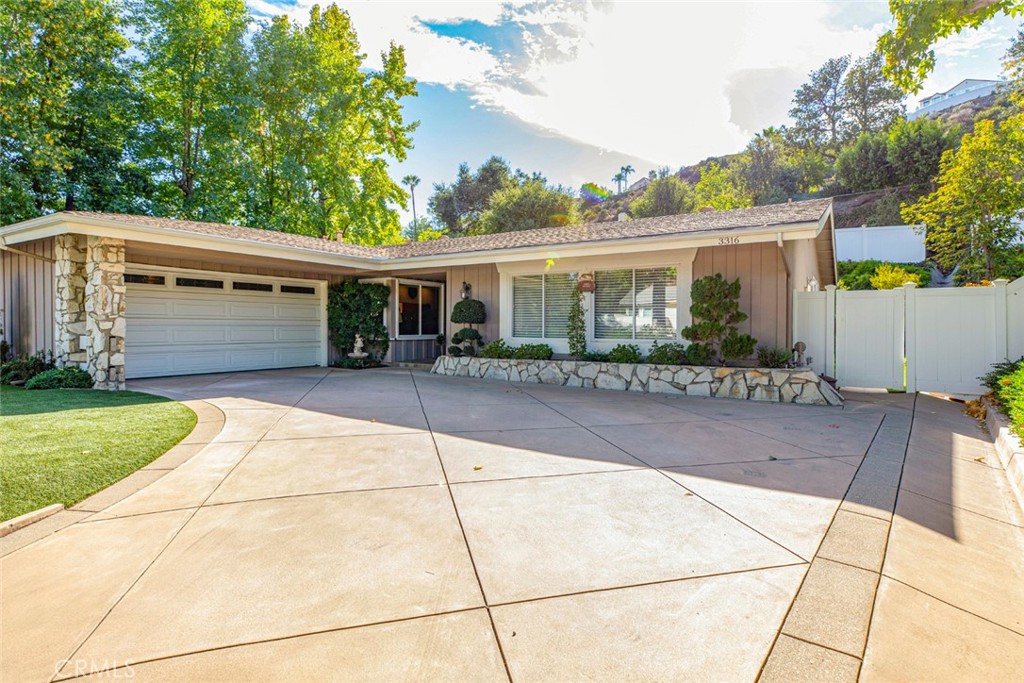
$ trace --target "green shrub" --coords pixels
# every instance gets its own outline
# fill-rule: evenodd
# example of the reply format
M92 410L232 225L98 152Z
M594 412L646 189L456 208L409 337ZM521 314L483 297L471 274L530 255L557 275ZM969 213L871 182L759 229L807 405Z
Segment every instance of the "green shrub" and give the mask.
M33 355L22 354L6 361L0 367L0 383L5 384L20 381L26 381L45 371L55 367L55 362L51 352L39 352Z
M998 398L998 392L1002 384L1001 380L1017 371L1019 369L1024 366L1024 356L1016 361L1006 360L992 364L992 370L978 378L981 383L991 391L996 393Z
M451 322L463 324L483 324L486 320L486 314L484 305L481 301L474 299L464 299L455 303L452 310Z
M721 341L720 348L720 354L723 360L727 362L748 357L753 354L758 341L750 335L746 334L741 334L733 330Z
M503 339L499 338L484 345L479 352L479 356L484 358L503 359L510 359L515 357L516 347L509 346Z
M678 365L684 364L686 360L686 348L684 344L668 342L662 345L655 340L646 359L647 363L655 364Z
M465 355L461 346L454 345L450 345L447 350L449 356L458 357Z
M452 343L457 345L461 345L467 342L479 343L482 339L480 332L472 328L464 328L454 333L451 339Z
M327 310L329 341L344 356L353 351L355 336L358 334L362 336L366 345L364 349L373 358L383 358L389 349L389 334L383 319L383 312L387 307L391 289L386 285L378 283L361 283L353 281L346 281L329 286Z
M524 344L514 349L513 358L517 359L532 360L550 360L553 355L553 350L548 344Z
M911 264L901 264L884 262L877 260L866 260L862 261L841 261L837 263L837 270L839 278L838 287L845 290L865 290L878 289L872 285L872 280L882 266L895 267L910 275L918 275L918 285L922 287L929 285L931 275L930 270Z
M570 356L578 358L584 356L587 352L585 312L583 305L583 294L577 285L573 291L573 296L568 315L568 326L567 337Z
M607 362L609 359L609 355L607 352L595 351L588 351L579 358L579 360L594 362Z
M877 290L888 290L902 287L905 283L913 283L920 286L921 282L921 278L919 274L910 272L899 266L886 263L880 265L870 280L871 288Z
M369 357L365 358L353 358L345 356L337 359L331 366L346 369L366 369L382 367L382 363Z
M1024 363L1019 363L1016 370L1002 377L999 382L996 394L1005 412L1009 418L1013 432L1019 437L1024 438Z
M62 389L92 389L94 382L89 373L77 367L70 366L63 368L52 368L36 375L26 381L25 388L29 390Z
M784 368L791 361L792 355L789 350L782 347L759 346L756 348L759 367L770 368Z
M720 361L742 358L750 355L756 345L756 339L747 334L739 334L737 326L749 317L739 309L741 284L738 278L729 283L720 273L696 279L691 286L692 304L689 309L694 323L682 330L683 336L690 341L707 346L712 351L712 359L717 355Z
M712 348L706 344L696 343L692 343L686 350L686 355L685 360L687 365L704 366L711 364L713 362L714 352Z
M642 355L638 346L634 344L617 344L608 354L608 362L617 363L640 363L642 359Z

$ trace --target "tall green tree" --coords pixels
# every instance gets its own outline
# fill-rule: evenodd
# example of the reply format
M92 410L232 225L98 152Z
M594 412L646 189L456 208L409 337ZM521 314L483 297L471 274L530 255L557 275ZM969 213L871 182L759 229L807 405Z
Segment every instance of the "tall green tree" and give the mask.
M889 140L887 134L866 132L859 136L855 142L843 148L838 155L835 166L836 177L844 188L852 192L859 192L895 186L899 184L895 173L889 158Z
M843 78L850 64L850 56L828 59L820 68L810 73L808 81L796 90L789 113L796 123L796 132L802 139L811 143L836 147L841 137L844 115Z
M880 52L873 52L867 56L855 61L844 76L841 95L843 110L843 135L847 138L854 138L862 133L884 131L904 114L903 93L890 83L883 72L884 58Z
M401 99L415 94L415 82L406 77L404 51L393 44L381 57L382 70L367 70L349 15L333 5L324 10L315 5L305 26L292 23L283 15L257 31L252 41L253 59L249 105L253 117L247 127L249 172L254 190L249 200L249 222L257 226L368 244L390 243L401 239L401 225L393 204L404 203L406 194L388 173L389 159L403 160L412 144L411 135L416 125L404 122Z
M997 126L992 120L980 121L972 134L965 135L958 150L947 150L942 157L937 190L902 208L902 216L907 223L926 227L926 243L940 265L949 268L959 265L971 279L1021 274L998 272L1000 257L1022 234L1020 223L1024 211L1024 113L1007 119Z
M441 183L434 184L433 193L428 201L429 209L435 220L454 236L477 233L481 215L489 208L492 196L500 190L520 184L522 174L512 172L507 161L497 156L492 156L473 173L467 163L461 164L455 181L449 184Z
M6 223L61 209L132 210L146 193L145 182L132 167L125 151L133 146L137 112L132 86L123 56L128 44L122 35L118 6L108 0L0 0L0 222Z
M693 208L693 190L691 186L675 175L668 175L651 181L640 198L632 203L629 208L631 215L636 218L672 215L691 212Z
M939 40L967 29L977 28L990 19L1001 14L1011 16L1021 16L1024 12L1024 0L889 0L890 11L896 24L894 28L880 37L876 48L885 55L885 72L892 82L905 92L914 93L919 92L925 79L935 66L935 54L932 46Z
M246 122L247 60L244 43L249 17L243 0L128 0L127 6L135 33L139 76L147 98L147 145L143 152L149 161L158 187L159 212L182 217L227 221L239 219L229 185L235 160L242 154L242 139Z
M481 217L478 233L488 233L509 232L574 224L578 222L578 202L571 192L560 186L551 186L539 179L529 179L519 185L510 186L496 192L491 198L488 208Z
M698 211L708 207L718 210L725 210L753 206L752 198L741 185L739 179L730 170L722 168L719 164L713 162L700 169L700 179L694 188L694 209Z

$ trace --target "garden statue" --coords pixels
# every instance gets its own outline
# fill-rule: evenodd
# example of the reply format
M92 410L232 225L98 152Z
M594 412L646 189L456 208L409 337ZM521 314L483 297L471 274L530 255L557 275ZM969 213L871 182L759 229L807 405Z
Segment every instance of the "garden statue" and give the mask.
M366 358L369 354L363 351L364 343L362 336L360 334L356 334L353 346L353 352L349 353L347 357L354 358Z
M794 362L795 367L804 367L805 363L804 354L806 350L806 346L804 342L798 340L793 347L794 357L795 355Z

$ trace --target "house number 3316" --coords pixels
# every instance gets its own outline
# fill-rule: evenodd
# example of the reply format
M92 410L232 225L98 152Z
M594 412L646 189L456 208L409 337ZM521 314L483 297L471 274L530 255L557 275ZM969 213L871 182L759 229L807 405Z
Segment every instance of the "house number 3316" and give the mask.
M739 237L722 237L718 239L718 245L732 245L739 244L740 240Z

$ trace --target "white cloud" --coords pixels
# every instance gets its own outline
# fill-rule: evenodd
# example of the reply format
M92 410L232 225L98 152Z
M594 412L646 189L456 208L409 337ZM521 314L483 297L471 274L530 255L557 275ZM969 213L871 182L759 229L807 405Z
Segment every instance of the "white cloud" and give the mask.
M758 128L779 123L793 92L786 85L835 55L866 55L884 26L842 20L842 11L823 2L658 2L501 4L490 2L340 2L351 15L361 43L372 64L392 40L405 45L410 75L424 82L465 89L477 103L504 112L532 126L591 145L647 159L657 164L681 164L740 149ZM492 48L468 40L441 36L425 27L423 21L450 25L468 21L517 29L522 48L515 54L497 54ZM944 57L957 57L994 38L980 32L948 41L939 47ZM302 0L286 12L300 21L314 0ZM282 11L263 0L250 0L250 7L269 14ZM770 77L770 83L758 83L758 72Z

